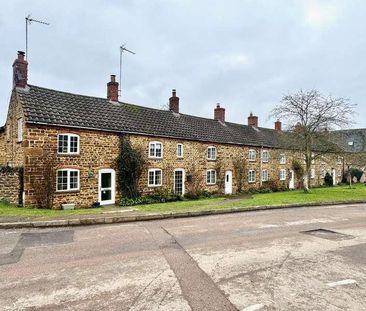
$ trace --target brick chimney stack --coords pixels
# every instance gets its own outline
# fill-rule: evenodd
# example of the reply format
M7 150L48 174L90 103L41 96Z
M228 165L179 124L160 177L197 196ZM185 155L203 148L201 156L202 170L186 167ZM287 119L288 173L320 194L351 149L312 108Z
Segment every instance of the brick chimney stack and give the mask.
M253 126L258 127L258 116L254 116L251 111L249 118L248 116L248 124L249 126Z
M111 101L118 102L118 90L119 84L120 83L116 82L116 77L115 75L111 75L111 78L110 82L107 83L107 99Z
M172 97L169 98L169 110L176 113L179 113L179 97L176 96L176 89L173 89L172 92Z
M16 87L25 88L27 84L28 72L28 63L25 59L25 53L22 51L18 51L17 58L14 62L13 65L13 87Z
M282 131L282 122L279 120L278 119L275 123L275 130Z
M218 121L225 122L225 108L220 107L220 105L218 102L217 105L215 109L214 110L214 119Z

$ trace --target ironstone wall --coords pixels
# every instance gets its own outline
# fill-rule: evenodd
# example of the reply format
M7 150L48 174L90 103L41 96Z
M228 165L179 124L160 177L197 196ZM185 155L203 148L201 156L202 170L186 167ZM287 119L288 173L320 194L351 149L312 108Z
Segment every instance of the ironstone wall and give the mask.
M14 169L0 168L0 200L5 200L13 204L21 204L22 198L22 181L21 183L22 177L22 169Z

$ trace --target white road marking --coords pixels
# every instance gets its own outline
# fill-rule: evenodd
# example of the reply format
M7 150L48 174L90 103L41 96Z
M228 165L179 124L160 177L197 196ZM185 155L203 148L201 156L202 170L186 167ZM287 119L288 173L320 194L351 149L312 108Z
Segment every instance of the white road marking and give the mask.
M242 311L254 311L262 309L265 306L262 303L261 304L257 304L249 306L243 309Z
M335 282L328 283L326 284L330 287L333 287L343 285L353 284L357 283L357 281L352 279L345 279L347 280L343 280Z

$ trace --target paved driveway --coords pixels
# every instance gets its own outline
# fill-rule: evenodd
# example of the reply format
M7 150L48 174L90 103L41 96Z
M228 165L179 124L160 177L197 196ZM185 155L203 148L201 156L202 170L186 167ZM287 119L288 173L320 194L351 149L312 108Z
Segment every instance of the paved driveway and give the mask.
M2 310L210 310L366 310L366 205L301 208L232 214L161 221L87 227L34 230L0 230L0 305Z

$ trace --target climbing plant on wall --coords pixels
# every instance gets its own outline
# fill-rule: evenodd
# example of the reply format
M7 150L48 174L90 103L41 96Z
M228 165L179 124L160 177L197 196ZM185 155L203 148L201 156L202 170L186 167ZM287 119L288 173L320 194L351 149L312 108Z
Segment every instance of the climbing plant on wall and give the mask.
M117 159L117 173L118 185L121 192L124 197L131 198L136 198L140 196L138 189L138 182L144 169L146 162L142 150L132 147L129 137L126 135L121 137L120 142L120 146L119 155Z

